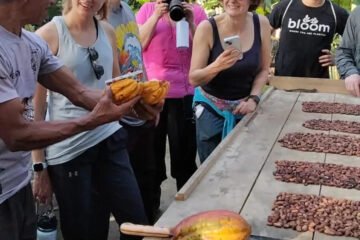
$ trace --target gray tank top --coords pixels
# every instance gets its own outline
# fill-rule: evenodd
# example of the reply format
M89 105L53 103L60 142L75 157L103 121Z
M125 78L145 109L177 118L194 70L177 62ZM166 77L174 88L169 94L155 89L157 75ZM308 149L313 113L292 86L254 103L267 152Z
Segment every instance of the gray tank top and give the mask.
M103 89L105 86L105 80L112 78L113 54L110 42L105 32L100 23L98 23L98 36L96 41L91 47L97 50L99 57L96 62L104 67L104 73L99 81L94 74L89 56L88 48L80 45L73 39L68 29L62 16L58 16L53 18L52 22L55 23L58 32L59 40L59 44L57 56L67 67L71 69L74 74L79 81L90 88L97 89ZM53 165L68 162L84 152L84 151L100 142L115 132L121 127L117 122L114 122L100 126L93 130L81 133L48 147L46 151L48 164ZM80 107L75 106L64 96L55 92L49 92L48 106L49 120L67 120L79 117L88 114L88 111Z

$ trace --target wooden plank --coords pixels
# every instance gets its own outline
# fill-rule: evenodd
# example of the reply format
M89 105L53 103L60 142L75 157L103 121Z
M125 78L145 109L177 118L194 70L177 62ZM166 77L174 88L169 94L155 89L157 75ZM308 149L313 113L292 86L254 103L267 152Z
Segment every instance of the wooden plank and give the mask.
M203 177L205 176L215 163L220 157L223 152L226 143L231 141L233 141L229 139L236 137L236 131L232 131L227 137L229 140L221 142L218 146L206 160L203 164L201 164L197 170L186 183L177 193L175 196L175 200L179 201L183 201L187 199L200 182ZM238 123L237 128L245 127L257 116L257 112L261 109L263 103L271 94L274 89L273 87L270 87L262 96L258 106L256 110L252 113L247 115Z
M293 230L278 228L267 226L267 218L270 214L272 205L277 195L281 192L306 193L311 194L319 194L320 186L296 184L276 181L273 175L276 160L292 160L316 162L323 162L325 158L325 154L321 153L307 152L303 152L282 147L278 142L276 142L262 170L250 195L242 209L241 215L245 217L253 227L253 236L270 237L280 239L294 239L309 240L313 238L313 233L308 232L300 233ZM326 114L306 113L302 112L302 102L311 100L320 101L333 101L333 94L315 93L301 93L295 105L279 136L281 139L286 133L295 132L316 132L302 127L302 123L309 119L318 118L329 119L332 117Z
M306 90L315 90L320 93L334 93L349 94L345 87L344 81L340 80L334 80L318 78L312 78L292 77L288 77L272 76L269 81L271 85L278 89L289 90L295 90L297 89L301 91Z
M281 91L274 91L270 96L263 104L256 117L245 127L237 127L232 131L236 132L233 138L225 139L226 143L221 155L214 165L204 177L201 181L198 186L186 201L174 201L169 207L156 224L159 226L173 226L186 217L201 211L220 209L225 209L238 212L249 194L257 176L273 145L297 98L298 93L288 93Z
M349 199L353 200L360 201L360 191L352 189L351 190L332 187L326 186L321 186L321 194L327 196L333 197L341 199ZM347 156L336 154L326 154L326 159L324 160L328 163L341 164L348 166L353 166L360 167L360 157L352 156ZM360 98L349 96L337 94L336 93L334 101L337 102L355 104L360 104ZM315 232L314 240L352 240L357 238L343 237L336 237L323 234ZM356 121L360 122L360 117L358 116L338 114L332 114L332 120L337 120ZM343 134L355 136L360 138L360 134L354 134L344 133L333 131L330 132L333 134Z

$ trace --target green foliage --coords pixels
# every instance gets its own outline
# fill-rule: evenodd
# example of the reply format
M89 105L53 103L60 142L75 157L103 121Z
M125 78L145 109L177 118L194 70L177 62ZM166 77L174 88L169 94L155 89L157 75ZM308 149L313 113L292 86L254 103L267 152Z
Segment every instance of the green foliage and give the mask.
M28 31L34 32L35 30L35 26L31 25L32 24L28 24L23 27Z
M281 0L263 0L261 4L256 11L259 14L265 15L269 15L274 5L280 1ZM355 6L360 5L360 0L332 0L333 2L346 9L350 12L354 7ZM221 6L220 3L221 0L203 0L202 4L204 8L208 11L213 10L216 8Z
M349 11L351 11L352 8L351 8L353 0L332 0L332 2L333 2Z
M221 7L220 2L219 0L204 0L202 3L203 8L208 11L213 10L218 7Z
M279 2L279 0L263 0L259 7L258 7L256 11L257 13L263 15L267 15L265 16L269 15L273 7L273 5Z
M132 9L135 13L139 10L142 5L147 2L150 2L150 0L128 0L127 4L128 2L128 4Z
M48 19L45 20L47 21L51 20L54 16L58 16L62 14L62 0L57 0L56 4L55 4L49 8L48 13Z
M148 1L144 0L139 0L141 1L135 0L129 0L128 3L130 7L131 7L134 12L137 12L144 3Z

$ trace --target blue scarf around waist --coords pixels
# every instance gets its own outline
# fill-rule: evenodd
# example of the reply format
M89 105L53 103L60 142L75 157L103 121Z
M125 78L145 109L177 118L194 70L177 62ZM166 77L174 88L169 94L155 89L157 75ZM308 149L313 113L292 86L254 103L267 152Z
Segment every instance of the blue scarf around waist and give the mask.
M231 111L227 110L221 110L209 99L203 95L200 89L200 87L196 87L194 93L193 104L198 103L204 103L211 107L215 112L224 118L224 124L222 132L222 139L224 139L236 125L237 121L241 119L244 115L234 115Z

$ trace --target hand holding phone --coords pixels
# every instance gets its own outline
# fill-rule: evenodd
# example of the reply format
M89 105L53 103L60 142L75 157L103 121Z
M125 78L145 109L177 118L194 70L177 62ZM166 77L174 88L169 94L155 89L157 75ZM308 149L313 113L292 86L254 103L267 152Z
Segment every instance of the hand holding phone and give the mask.
M224 43L225 49L227 49L231 47L235 48L237 50L241 53L239 59L242 59L243 55L242 53L242 49L240 39L241 38L237 35L235 35L230 37L224 38Z

